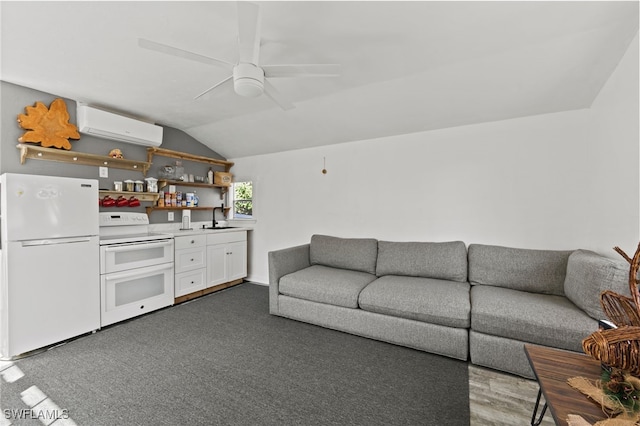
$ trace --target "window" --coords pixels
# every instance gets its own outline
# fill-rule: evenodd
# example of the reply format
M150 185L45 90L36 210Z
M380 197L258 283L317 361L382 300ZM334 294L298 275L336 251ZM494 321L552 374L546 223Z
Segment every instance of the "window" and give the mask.
M251 181L244 181L242 182L234 182L232 186L231 196L233 197L232 204L234 219L253 219L253 185Z

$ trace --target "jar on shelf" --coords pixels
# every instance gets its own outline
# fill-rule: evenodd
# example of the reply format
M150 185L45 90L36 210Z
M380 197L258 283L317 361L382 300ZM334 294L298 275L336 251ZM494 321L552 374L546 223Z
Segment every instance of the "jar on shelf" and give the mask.
M174 179L177 180L183 180L184 176L184 168L182 165L182 161L177 161L176 160L175 165L174 174L175 172Z
M149 177L145 179L147 187L147 192L158 192L158 184L157 186L158 179L157 179L153 177Z

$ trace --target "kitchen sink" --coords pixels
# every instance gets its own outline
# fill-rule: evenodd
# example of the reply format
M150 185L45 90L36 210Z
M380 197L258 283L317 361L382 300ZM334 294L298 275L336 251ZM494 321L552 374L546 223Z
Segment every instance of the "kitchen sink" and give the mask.
M234 227L208 227L205 229L214 230L218 230L231 229Z

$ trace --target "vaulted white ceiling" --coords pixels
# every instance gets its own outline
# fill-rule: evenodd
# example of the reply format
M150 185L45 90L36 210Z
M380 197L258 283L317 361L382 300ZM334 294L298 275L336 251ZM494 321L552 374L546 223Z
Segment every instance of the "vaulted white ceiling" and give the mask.
M180 129L228 158L289 150L589 107L623 55L638 30L638 1L522 1L472 1L352 2L334 1L258 2L262 12L261 64L336 63L343 65L340 77L281 79L271 81L278 90L292 99L296 108L284 112L267 97L241 98L228 88L193 99L198 94L228 76L228 70L140 48L138 38L148 39L233 63L237 62L237 3L213 1L55 2L1 2L1 48L0 79Z

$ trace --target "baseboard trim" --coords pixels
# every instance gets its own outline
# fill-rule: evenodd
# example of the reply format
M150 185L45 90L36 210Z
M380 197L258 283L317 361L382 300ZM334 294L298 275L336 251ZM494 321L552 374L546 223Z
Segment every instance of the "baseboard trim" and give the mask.
M175 298L174 303L176 305L208 294L228 288L239 284L245 281L241 278L236 280L221 284L213 286L209 288L201 290L185 295Z

